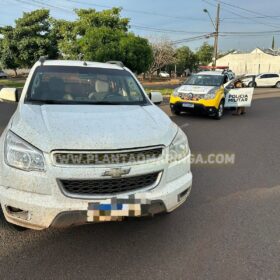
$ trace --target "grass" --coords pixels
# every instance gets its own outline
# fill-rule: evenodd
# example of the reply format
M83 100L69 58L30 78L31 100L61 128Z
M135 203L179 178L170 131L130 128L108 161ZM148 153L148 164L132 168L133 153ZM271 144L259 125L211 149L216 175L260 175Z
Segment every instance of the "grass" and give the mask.
M163 96L164 95L165 96L170 95L172 94L174 90L172 89L165 88L159 89L153 89L145 88L145 90L147 93L152 92L161 92Z
M25 80L17 79L0 79L0 86L7 87L13 87L20 88L24 86L25 82Z

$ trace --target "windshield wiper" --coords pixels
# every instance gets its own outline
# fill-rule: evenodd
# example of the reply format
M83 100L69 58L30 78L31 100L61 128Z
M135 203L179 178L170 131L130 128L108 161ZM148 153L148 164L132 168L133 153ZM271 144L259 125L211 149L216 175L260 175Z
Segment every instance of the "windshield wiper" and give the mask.
M117 103L112 102L102 101L93 101L89 102L85 102L85 104L96 105L119 105L119 103L115 102Z
M41 105L42 104L66 104L70 103L68 101L58 100L49 100L33 99L30 99L26 100L27 102L39 104Z
M118 102L100 101L89 101L91 102L83 101L75 101L55 100L47 100L33 99L29 99L25 102L41 105L47 104L45 105L51 104L70 105L144 105L141 103L137 104L129 102Z
M30 99L26 101L28 102L42 105L40 104L56 104L73 105L100 105L117 105L120 103L104 102L90 102L82 101L60 100L46 100L34 99Z

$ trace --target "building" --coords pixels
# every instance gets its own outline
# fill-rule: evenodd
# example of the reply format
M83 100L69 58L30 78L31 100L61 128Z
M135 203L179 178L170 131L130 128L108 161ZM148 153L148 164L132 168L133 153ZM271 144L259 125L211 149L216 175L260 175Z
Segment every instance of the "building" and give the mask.
M217 60L217 66L229 66L230 69L238 75L249 74L258 74L266 72L273 73L280 73L280 50L264 49L257 48L252 51L253 52L247 53L233 52L222 57Z

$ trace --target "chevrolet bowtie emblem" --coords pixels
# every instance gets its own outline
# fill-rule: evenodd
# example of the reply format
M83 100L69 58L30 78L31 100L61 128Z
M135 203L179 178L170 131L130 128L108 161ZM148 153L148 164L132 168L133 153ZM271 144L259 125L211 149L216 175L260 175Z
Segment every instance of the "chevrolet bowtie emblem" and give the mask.
M110 177L115 178L119 178L124 175L126 175L130 173L131 168L124 169L120 168L114 168L104 172L102 176Z

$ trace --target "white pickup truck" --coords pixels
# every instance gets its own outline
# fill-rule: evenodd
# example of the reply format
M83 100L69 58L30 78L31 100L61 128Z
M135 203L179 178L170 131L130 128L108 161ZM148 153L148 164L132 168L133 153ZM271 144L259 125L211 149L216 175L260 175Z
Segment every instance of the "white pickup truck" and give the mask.
M17 109L0 138L0 202L5 217L8 223L19 229L23 227L39 230L51 227L64 227L102 221L118 221L128 217L136 217L171 212L185 201L189 195L192 184L192 174L190 168L190 151L186 135L163 111L154 104L162 102L162 96L158 93L151 93L149 97L131 71L122 65L77 61L54 61L41 59L31 70L20 98L14 89L1 89L0 96L1 101L18 101Z

